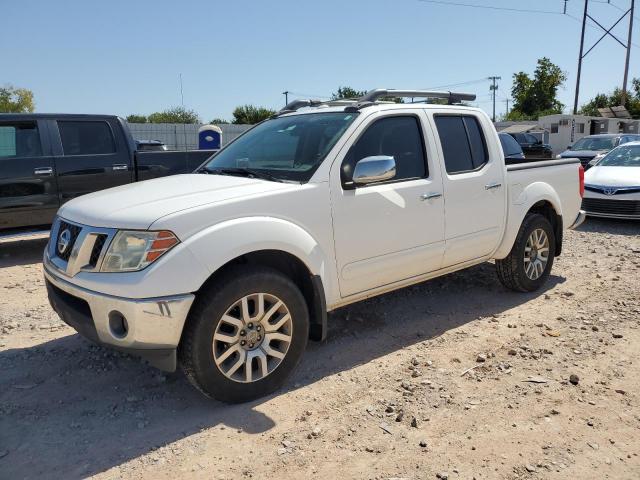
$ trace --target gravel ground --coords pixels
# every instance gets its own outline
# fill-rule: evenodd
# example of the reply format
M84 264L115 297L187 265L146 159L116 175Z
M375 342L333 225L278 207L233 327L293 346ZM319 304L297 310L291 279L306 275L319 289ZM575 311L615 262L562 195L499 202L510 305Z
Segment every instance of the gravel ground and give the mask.
M227 479L239 478L486 479L593 478L640 479L640 224L590 219L579 230L566 235L564 250L544 290L531 295L508 292L498 282L492 264L485 264L336 311L331 315L329 341L310 345L298 371L285 389L257 402L232 406L204 399L178 374L163 374L130 357L92 345L62 323L48 305L42 278L40 256L46 241L35 239L0 242L0 478L186 478Z

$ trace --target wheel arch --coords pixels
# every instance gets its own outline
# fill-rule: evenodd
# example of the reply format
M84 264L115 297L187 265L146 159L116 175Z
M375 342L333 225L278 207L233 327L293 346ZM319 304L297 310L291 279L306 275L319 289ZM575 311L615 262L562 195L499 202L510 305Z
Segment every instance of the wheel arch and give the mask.
M519 230L527 215L534 213L539 213L549 220L553 228L556 241L555 256L559 256L562 250L563 234L563 222L561 204L560 200L556 192L549 184L542 182L534 182L522 191L518 197L511 204L508 215L509 217L502 243L493 256L493 258L500 259L504 258L508 255L512 248Z
M224 222L202 232L187 242L195 257L201 260L209 271L208 277L201 280L199 291L208 286L231 268L238 265L252 265L269 267L279 271L291 278L300 288L309 308L310 323L310 338L314 340L323 340L326 336L327 298L332 298L332 262L328 261L325 253L318 242L304 228L285 220L267 217L249 217Z
M199 290L207 289L230 270L237 266L243 265L248 266L259 266L271 268L287 276L299 287L308 307L310 323L309 338L320 342L326 338L327 324L327 314L326 301L322 279L319 275L314 275L304 262L290 253L282 250L258 250L241 255L229 261L213 272Z

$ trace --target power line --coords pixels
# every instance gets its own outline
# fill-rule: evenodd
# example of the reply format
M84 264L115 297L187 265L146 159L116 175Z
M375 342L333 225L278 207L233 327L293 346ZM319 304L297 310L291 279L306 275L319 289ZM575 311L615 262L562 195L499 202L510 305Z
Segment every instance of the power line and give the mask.
M452 6L467 7L502 11L506 11L524 13L537 13L546 14L561 15L564 13L555 11L532 9L525 9L505 7L501 7L490 5L485 5L471 4L459 2L455 2L440 0L419 0L420 2Z

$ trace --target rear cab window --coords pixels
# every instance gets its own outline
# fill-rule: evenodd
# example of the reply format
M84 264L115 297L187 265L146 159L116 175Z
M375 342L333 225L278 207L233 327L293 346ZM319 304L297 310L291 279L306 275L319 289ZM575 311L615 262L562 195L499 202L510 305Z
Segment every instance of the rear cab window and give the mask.
M111 154L116 152L115 140L111 128L107 122L103 121L65 121L57 121L60 134L63 150L65 156Z
M489 160L485 137L477 117L470 115L448 115L435 115L434 117L443 152L446 170L448 174L458 174L481 169Z
M0 123L0 158L17 157L37 157L42 156L42 146L39 131L36 122L16 122L14 123Z
M499 136L503 149L505 156L515 155L523 153L521 148L517 141L509 134L500 134Z

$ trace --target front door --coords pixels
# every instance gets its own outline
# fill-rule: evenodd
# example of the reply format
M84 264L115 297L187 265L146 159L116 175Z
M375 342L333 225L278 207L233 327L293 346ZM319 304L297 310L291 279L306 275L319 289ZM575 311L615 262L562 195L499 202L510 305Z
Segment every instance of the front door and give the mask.
M114 135L114 131L118 133L119 126L115 119L95 120L89 120L69 118L50 123L57 149L55 162L58 175L58 186L61 204L71 199L84 194L129 183L134 180L132 160L127 147L122 140L122 135Z
M424 128L424 115L419 109L405 111L379 112L368 117L354 134L356 140L346 154L339 155L331 170L331 196L336 258L341 294L345 297L423 274L440 268L444 244L444 203L440 173L433 146L433 132L428 128ZM350 188L340 176L346 171L352 171L358 160L375 155L393 156L396 163L396 177L388 181Z
M46 134L46 125L41 121L1 121L0 126L0 230L18 227L46 225L50 224L59 206L54 164Z
M446 242L443 266L448 267L488 255L496 249L501 239L506 212L506 185L504 185L505 167L498 144L498 140L488 118L465 111L458 114L435 114L433 118L438 132L441 151L441 156L444 160L443 178L445 201ZM490 133L495 141L487 142Z

